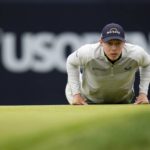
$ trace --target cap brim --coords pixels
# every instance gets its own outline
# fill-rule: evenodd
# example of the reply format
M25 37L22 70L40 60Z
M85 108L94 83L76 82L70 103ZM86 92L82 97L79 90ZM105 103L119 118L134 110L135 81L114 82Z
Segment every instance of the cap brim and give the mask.
M120 40L124 42L125 42L125 39L121 37L116 36L113 36L104 38L102 39L104 40L102 41L107 42L111 40Z

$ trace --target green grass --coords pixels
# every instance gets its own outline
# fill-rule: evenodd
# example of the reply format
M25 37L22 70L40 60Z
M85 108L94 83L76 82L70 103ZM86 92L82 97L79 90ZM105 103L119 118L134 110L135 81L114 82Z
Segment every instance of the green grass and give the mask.
M0 150L85 150L140 150L149 150L150 146L150 109L149 105L94 105L82 106L59 105L55 106L0 106Z

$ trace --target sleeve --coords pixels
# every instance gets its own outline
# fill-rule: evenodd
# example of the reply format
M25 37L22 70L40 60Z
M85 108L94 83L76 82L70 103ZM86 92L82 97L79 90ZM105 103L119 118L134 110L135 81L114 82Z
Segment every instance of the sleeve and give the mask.
M141 57L140 58L139 64L140 68L140 80L139 91L140 93L144 93L147 94L148 92L149 85L150 81L150 56L146 51L142 50L140 54Z
M80 67L86 65L86 63L87 63L89 59L89 55L91 55L87 52L90 50L90 46L88 45L84 45L86 46L83 46L68 56L66 65L68 77L68 84L70 85L71 89L73 95L80 93Z

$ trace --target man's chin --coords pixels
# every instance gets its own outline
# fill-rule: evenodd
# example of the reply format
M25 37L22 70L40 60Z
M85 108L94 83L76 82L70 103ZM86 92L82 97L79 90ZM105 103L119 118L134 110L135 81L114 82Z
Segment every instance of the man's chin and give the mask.
M115 61L119 58L117 57L113 58L110 58L111 61Z

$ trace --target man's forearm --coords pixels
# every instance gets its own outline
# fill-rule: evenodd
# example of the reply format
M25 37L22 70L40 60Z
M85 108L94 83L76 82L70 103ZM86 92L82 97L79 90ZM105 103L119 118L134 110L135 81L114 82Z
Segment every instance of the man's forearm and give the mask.
M79 80L80 76L79 78L80 71L78 66L73 65L68 62L67 63L67 70L68 78L68 82L71 88L72 94L74 95L80 93L80 78Z
M143 93L147 95L150 81L150 66L146 66L148 67L142 68L140 70L140 82L139 89L139 93Z

